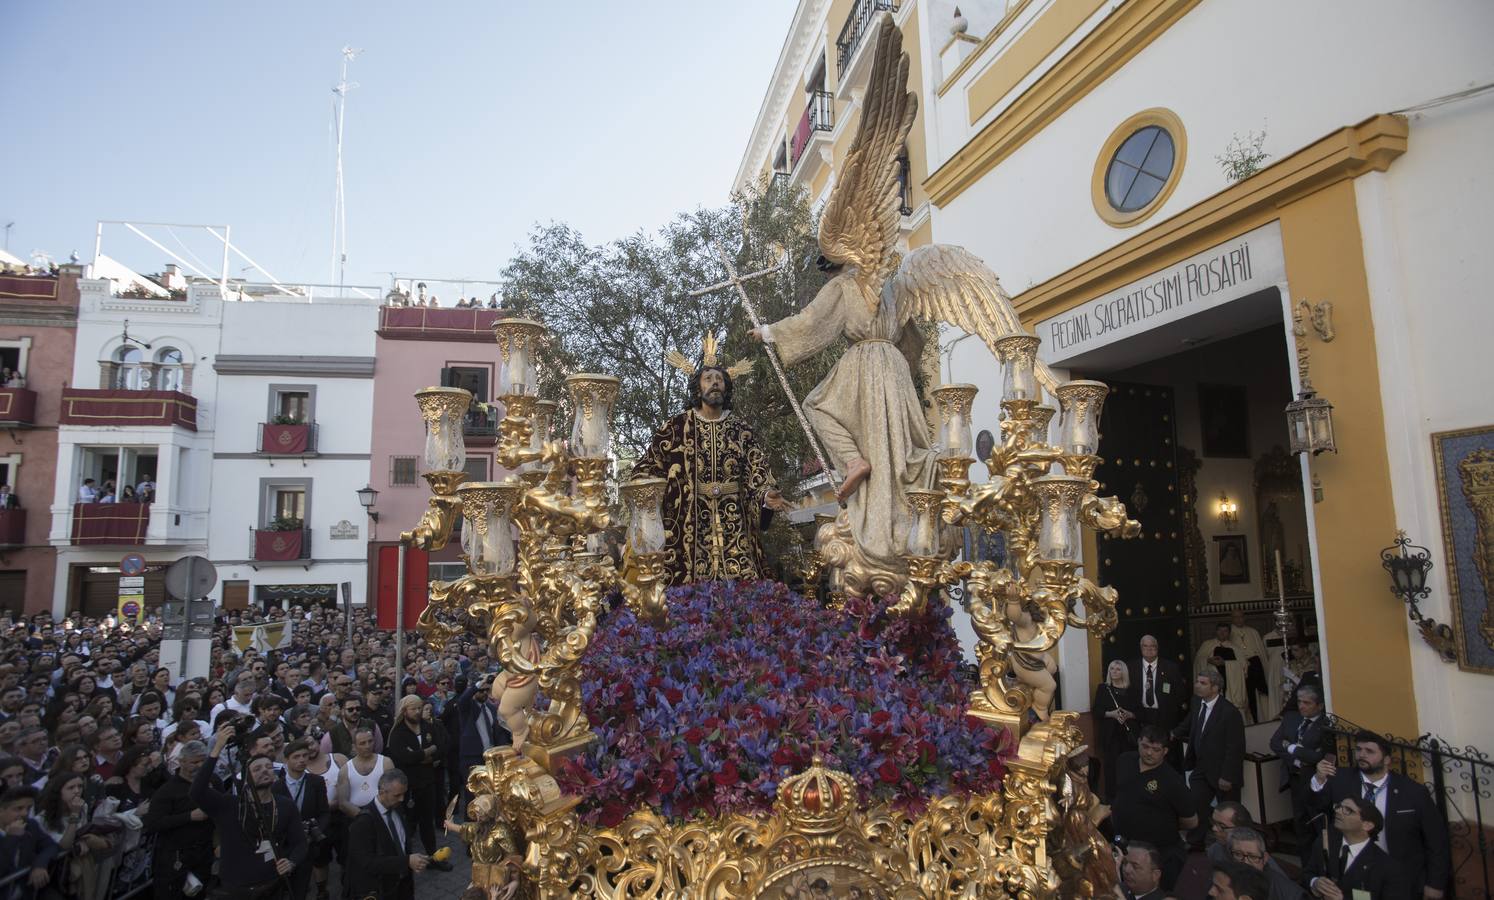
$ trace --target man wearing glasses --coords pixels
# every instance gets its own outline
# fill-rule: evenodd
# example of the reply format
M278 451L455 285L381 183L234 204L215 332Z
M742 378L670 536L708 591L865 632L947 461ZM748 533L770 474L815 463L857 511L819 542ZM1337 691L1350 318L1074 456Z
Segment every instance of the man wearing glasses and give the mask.
M339 706L339 721L322 737L322 751L329 753L339 753L349 758L354 755L353 736L359 726L364 723L364 710L362 696L348 693ZM382 753L383 739L381 730L370 720L367 724L373 733L375 754Z
M1230 856L1236 862L1247 865L1262 873L1266 878L1270 887L1269 900L1301 900L1305 895L1304 891L1270 856L1266 848L1264 839L1260 833L1249 827L1237 827L1227 833L1227 842Z
M1373 801L1350 795L1333 805L1333 828L1328 830L1323 841L1314 841L1311 856L1304 871L1305 879L1314 897L1332 900L1399 900L1413 896L1405 867L1376 844L1376 837L1384 825L1383 817Z

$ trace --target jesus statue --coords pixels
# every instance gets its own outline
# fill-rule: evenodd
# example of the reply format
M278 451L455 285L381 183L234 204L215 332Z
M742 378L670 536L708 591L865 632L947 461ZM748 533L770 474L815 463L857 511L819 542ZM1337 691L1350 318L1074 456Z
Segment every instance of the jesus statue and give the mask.
M666 531L666 568L668 585L682 585L699 581L761 578L767 574L759 534L769 523L773 512L790 508L776 486L750 426L732 413L733 373L739 376L752 369L750 364L727 367L718 364L715 337L707 334L699 367L673 350L666 358L690 377L686 409L659 428L646 451L634 466L631 479L658 477L667 480L661 511Z

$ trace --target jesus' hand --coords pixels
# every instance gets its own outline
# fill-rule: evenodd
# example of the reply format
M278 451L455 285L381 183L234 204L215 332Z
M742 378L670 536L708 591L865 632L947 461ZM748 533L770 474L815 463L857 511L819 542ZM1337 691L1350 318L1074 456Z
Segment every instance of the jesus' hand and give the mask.
M774 489L766 492L763 501L763 506L775 512L785 512L791 509L792 505L783 497L780 491Z

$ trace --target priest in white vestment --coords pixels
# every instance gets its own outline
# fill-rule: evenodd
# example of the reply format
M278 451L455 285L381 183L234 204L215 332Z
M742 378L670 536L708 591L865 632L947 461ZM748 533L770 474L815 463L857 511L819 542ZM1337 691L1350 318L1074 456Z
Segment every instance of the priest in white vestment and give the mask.
M1241 711L1247 713L1247 722L1268 721L1280 717L1280 707L1271 707L1269 703L1268 658L1266 645L1259 631L1246 623L1243 609L1232 612L1232 628L1231 637L1236 644L1243 648L1247 666L1247 698L1250 702L1249 708ZM1252 660L1259 660L1252 678Z
M1250 724L1248 695L1246 686L1247 658L1244 648L1233 640L1231 624L1222 622L1217 625L1215 638L1203 642L1195 655L1194 666L1195 673L1211 668L1220 672L1225 678L1224 696L1237 708Z

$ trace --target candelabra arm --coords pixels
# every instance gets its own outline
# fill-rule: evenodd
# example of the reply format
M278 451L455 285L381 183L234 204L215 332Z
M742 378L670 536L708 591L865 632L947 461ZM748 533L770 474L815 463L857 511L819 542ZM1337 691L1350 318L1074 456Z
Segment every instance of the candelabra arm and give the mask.
M1141 532L1141 526L1137 521L1128 517L1125 504L1114 496L1101 498L1089 493L1082 500L1079 513L1081 524L1090 529L1103 532L1109 536L1129 539L1138 536Z
M424 476L433 491L427 509L413 529L402 533L400 537L401 541L411 547L427 551L434 551L443 548L449 541L457 520L462 515L462 504L455 492L456 487L467 478L466 472L427 472Z
M1113 586L1101 587L1086 578L1080 578L1068 595L1066 615L1068 625L1085 629L1098 638L1103 638L1112 632L1119 622L1115 607L1119 594ZM1082 617L1074 612L1076 604L1082 604L1085 612Z

